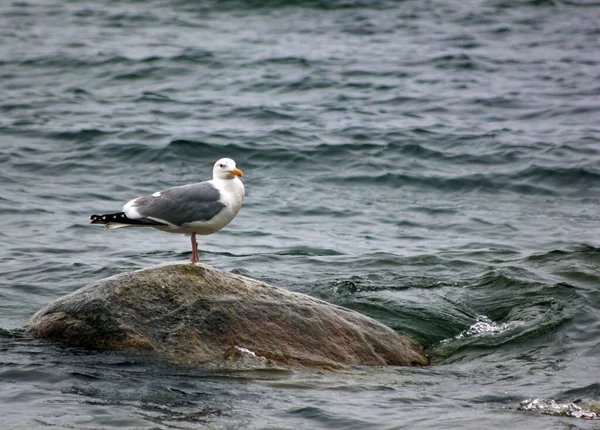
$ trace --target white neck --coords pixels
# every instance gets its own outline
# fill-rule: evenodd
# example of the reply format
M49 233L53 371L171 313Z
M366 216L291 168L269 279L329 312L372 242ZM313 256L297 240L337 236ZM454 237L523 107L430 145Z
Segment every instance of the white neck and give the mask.
M224 179L214 178L213 182L217 188L229 194L231 194L234 200L239 202L240 206L245 194L245 189L243 183L237 176L231 179Z

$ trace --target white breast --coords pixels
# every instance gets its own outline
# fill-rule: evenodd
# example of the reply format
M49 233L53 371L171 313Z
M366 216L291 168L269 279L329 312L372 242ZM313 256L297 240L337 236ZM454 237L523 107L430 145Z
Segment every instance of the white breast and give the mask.
M221 195L220 202L225 206L221 212L208 221L201 221L189 223L182 232L206 235L214 233L220 230L232 221L238 213L242 205L245 194L245 190L243 184L239 178L235 177L234 179L225 180L213 179L213 183L219 191Z

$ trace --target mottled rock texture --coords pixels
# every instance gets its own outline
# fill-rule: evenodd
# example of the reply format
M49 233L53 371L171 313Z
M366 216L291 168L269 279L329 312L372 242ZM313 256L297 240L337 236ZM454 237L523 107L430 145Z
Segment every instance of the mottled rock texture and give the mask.
M347 365L428 365L429 361L419 344L366 316L302 294L292 292L241 276L221 271L207 265L175 264L134 271L100 280L54 301L36 313L31 319L29 329L34 336L60 341L69 344L101 349L142 351L176 363L234 368L237 361L249 367L320 368L340 369Z

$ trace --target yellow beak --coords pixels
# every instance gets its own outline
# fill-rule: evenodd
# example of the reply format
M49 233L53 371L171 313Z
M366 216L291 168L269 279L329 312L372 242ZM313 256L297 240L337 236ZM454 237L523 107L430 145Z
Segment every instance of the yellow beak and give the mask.
M233 175L236 176L243 177L243 173L240 169L236 168L229 172Z

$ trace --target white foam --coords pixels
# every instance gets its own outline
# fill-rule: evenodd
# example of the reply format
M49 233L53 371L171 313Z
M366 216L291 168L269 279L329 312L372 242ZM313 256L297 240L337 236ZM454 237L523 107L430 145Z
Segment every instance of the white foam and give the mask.
M477 319L475 323L468 328L469 329L463 331L456 336L456 339L463 339L467 337L483 335L493 333L500 333L505 331L511 328L511 323L501 323L501 324L494 322L490 319L484 315L477 315ZM516 323L512 323L513 328Z
M531 399L527 399L521 402L518 408L519 410L539 412L540 413L549 415L564 416L587 419L594 419L599 418L597 414L589 410L583 409L573 403L563 402L563 403L550 399L533 398Z

